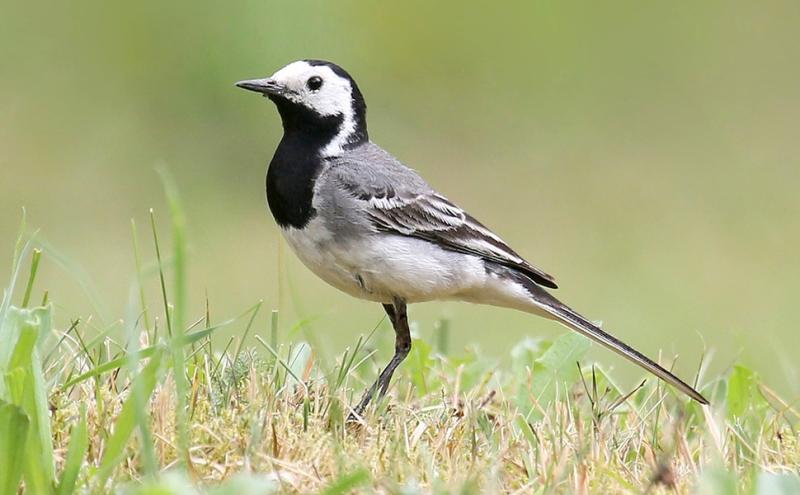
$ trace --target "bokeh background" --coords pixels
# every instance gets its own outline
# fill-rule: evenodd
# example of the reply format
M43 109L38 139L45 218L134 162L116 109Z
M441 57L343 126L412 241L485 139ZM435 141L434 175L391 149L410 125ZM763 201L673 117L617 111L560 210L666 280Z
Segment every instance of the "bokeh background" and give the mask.
M543 1L471 6L461 2L290 2L244 1L30 2L0 0L0 270L7 274L22 206L53 252L43 263L37 290L48 289L61 319L89 315L99 329L124 315L134 271L130 218L136 220L145 259L153 260L147 211L154 208L168 246L168 215L156 166L167 167L177 180L189 219L191 298L199 316L207 293L215 319L232 316L262 298L267 308L280 308L284 330L306 317L323 344L336 353L374 326L382 314L380 306L351 299L318 281L287 251L280 255L278 232L265 206L264 171L281 133L278 115L267 101L233 87L236 80L266 76L296 58L321 58L335 61L354 74L368 100L371 137L424 175L434 186L493 228L527 258L558 278L559 296L649 354L680 355L677 371L690 378L704 348L716 350L712 371L721 371L738 359L754 367L778 390L800 395L797 358L800 346L800 190L800 4L794 1L612 2ZM453 303L430 303L411 308L420 333L428 336L442 317L450 321L452 348L473 344L501 360L524 335L552 337L563 331L558 325L511 311ZM641 372L609 353L595 348L593 356L631 383ZM149 277L148 297L158 304L157 279ZM268 316L264 312L255 331L266 333ZM384 328L382 340L391 348L390 331Z

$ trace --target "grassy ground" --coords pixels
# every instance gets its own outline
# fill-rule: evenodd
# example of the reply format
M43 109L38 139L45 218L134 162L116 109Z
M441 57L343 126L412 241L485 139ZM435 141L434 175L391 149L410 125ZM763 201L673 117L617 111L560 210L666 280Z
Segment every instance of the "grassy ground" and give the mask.
M349 409L388 358L389 349L373 348L373 331L390 331L384 321L339 355L331 356L313 342L299 342L274 313L267 339L252 334L255 315L268 309L257 303L232 320L217 322L209 315L185 315L186 299L183 217L172 191L174 252L157 254L163 307L146 307L138 286L132 287L128 315L110 328L95 328L89 319L54 326L52 306L34 284L38 263L48 261L23 236L17 246L14 272L0 310L0 494L133 493L137 494L396 493L800 493L800 415L795 403L776 396L753 371L737 365L725 376L706 376L701 365L695 381L713 405L704 409L650 379L634 390L621 390L603 370L582 360L590 344L576 334L566 334L552 342L525 340L513 349L510 367L501 367L476 352L450 353L447 325L442 326L436 346L417 339L387 398L372 406L360 423L345 422ZM215 329L237 324L241 335L222 346L212 344ZM173 283L167 284L162 267L168 265Z

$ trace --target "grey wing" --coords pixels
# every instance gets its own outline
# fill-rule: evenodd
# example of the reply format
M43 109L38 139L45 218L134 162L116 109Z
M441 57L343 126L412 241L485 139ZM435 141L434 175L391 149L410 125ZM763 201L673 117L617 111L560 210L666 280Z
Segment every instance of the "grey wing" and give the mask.
M434 191L413 171L402 165L387 153L382 162L387 166L376 167L375 163L365 164L351 161L334 164L330 171L339 188L362 205L373 226L380 230L427 240L447 249L474 255L521 272L538 284L553 289L558 288L553 277L530 264L505 243L502 239L456 205Z

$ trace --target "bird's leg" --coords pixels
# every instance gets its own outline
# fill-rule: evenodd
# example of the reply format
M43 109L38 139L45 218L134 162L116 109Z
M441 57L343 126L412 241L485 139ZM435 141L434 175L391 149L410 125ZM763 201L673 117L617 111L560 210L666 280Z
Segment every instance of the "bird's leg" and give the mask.
M367 389L358 405L354 409L354 413L360 416L368 405L376 391L378 391L378 398L383 397L387 390L394 371L406 357L410 351L411 347L411 340L407 316L406 302L396 298L392 304L383 304L384 308L392 324L396 334L395 353L391 360L381 373L379 377L372 386ZM355 418L351 413L351 419Z

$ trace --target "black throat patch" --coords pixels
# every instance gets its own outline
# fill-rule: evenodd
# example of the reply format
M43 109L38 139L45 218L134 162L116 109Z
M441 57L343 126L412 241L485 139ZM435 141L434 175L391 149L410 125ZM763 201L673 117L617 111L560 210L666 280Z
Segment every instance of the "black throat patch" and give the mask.
M282 227L303 228L315 214L312 204L314 184L324 163L320 152L338 133L343 120L342 115L323 117L301 105L276 97L272 97L283 120L284 134L269 165L266 181L266 193L270 210L277 223Z
M266 190L269 207L277 223L282 227L303 228L314 217L315 213L312 203L315 182L325 162L321 152L338 134L341 130L344 119L343 115L323 116L305 106L280 96L273 95L269 98L274 102L282 119L284 134L269 166L266 181ZM339 65L317 60L305 60L311 65L327 65L338 76L349 80L351 88L351 102L355 127L343 145L344 149L352 149L368 141L365 100L355 82Z

